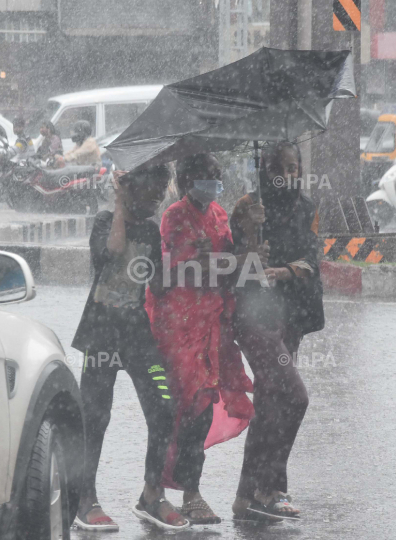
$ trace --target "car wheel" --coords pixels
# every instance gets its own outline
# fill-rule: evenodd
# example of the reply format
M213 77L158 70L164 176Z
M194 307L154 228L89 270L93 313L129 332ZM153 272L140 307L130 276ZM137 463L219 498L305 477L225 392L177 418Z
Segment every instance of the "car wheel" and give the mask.
M23 526L27 540L69 540L70 536L69 509L67 486L67 477L60 436L56 426L47 420L42 423L35 442L28 467L24 497L22 504L23 514Z

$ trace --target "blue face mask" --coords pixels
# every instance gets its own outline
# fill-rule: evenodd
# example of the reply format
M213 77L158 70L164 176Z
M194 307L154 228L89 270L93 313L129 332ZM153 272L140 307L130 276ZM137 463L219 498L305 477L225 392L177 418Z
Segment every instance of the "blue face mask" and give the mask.
M214 201L224 190L223 183L218 180L194 180L194 186L189 192L192 197L204 205L208 204Z

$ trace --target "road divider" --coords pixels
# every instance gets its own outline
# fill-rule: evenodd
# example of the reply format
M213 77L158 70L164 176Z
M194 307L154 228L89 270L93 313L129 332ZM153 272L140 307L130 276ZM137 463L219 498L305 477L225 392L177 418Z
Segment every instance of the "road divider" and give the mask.
M341 295L359 295L365 297L383 298L392 299L396 298L396 265L392 264L371 264L364 267L357 266L340 262L322 261L320 266L321 272L321 276L325 292L330 293L335 293Z
M53 242L62 239L77 237L84 237L89 235L93 225L94 216L74 216L72 217L67 217L51 218L39 220L14 222L7 224L0 224L0 242L31 243L37 244Z
M372 263L385 263L396 262L396 233L382 233L374 235L360 235L342 234L331 236L321 237L324 243L324 249L323 253L326 260L335 261L339 260L346 261L354 261Z

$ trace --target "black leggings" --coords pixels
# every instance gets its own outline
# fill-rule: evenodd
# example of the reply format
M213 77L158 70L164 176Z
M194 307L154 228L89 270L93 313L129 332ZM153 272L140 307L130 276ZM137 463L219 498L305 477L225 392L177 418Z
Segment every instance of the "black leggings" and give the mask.
M145 465L145 481L154 486L160 484L167 451L174 425L174 404L168 388L166 373L162 363L162 359L152 336L148 318L143 317L137 326L128 328L127 337L118 351L87 351L81 378L81 392L84 409L86 426L86 455L85 478L83 497L95 494L96 475L105 432L110 421L113 398L113 389L118 371L124 368L132 380L145 417L148 429L148 444Z
M263 494L269 494L276 489L287 494L287 461L308 405L307 391L297 369L293 364L301 338L291 327L285 331L270 329L263 324L254 325L251 318L247 319L240 315L236 317L236 325L237 340L254 374L254 391L253 402L256 415L250 423L245 444L244 459L238 491L238 497L253 499L255 490L259 489Z
M213 404L210 404L197 418L191 421L186 417L180 427L177 443L178 449L178 458L173 473L173 479L187 491L198 491L205 458L204 451L204 444L212 423L213 417Z

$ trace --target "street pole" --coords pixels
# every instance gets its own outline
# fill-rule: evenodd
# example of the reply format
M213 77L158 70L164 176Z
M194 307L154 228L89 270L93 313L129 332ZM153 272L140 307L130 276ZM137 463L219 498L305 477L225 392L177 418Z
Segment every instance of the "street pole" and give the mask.
M301 50L311 50L312 46L312 0L299 0L298 9L297 49ZM310 139L300 143L300 148L304 170L306 174L311 172L311 157L312 147ZM307 183L303 184L304 191L308 196L312 197L312 194Z
M297 49L298 14L298 0L283 0L281 1L271 0L270 19L270 46L274 48L285 49Z
M336 99L333 106L327 132L313 139L303 150L305 172L317 175L320 179L324 175L328 176L332 189L313 189L311 194L317 204L332 205L338 197L346 197L360 194L360 98L355 99ZM358 96L360 92L360 33L333 31L333 2L329 0L282 0L282 2L271 1L270 47L285 49L332 50L351 49L354 57L356 85Z

